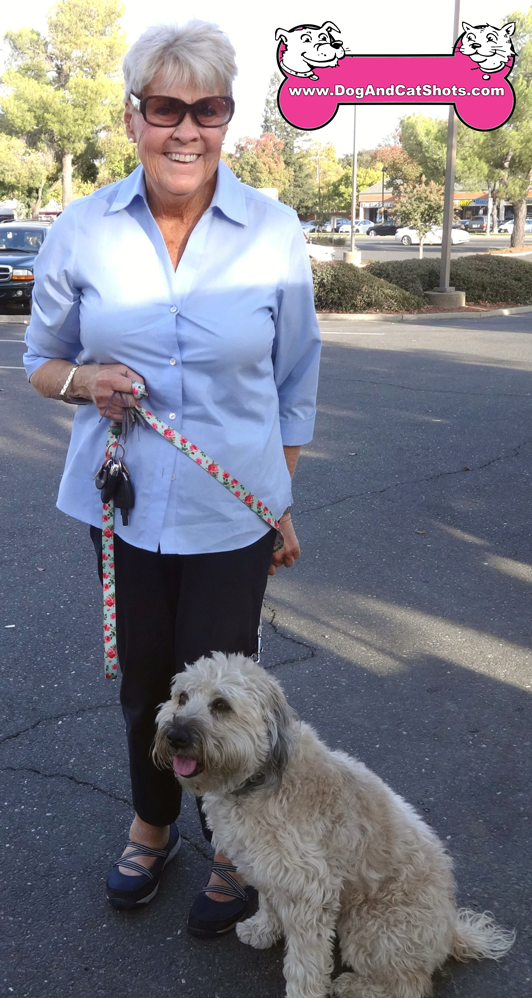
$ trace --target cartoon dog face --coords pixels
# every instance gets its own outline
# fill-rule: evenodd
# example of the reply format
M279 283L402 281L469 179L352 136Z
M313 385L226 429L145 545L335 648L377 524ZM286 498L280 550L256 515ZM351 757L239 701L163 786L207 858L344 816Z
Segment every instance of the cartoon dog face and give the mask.
M325 67L336 66L345 53L342 41L333 37L332 33L341 31L333 22L327 21L321 27L314 25L301 25L289 30L278 28L275 37L277 41L283 41L285 48L280 60L281 66L287 74L318 79L313 72L313 67Z
M462 37L460 50L462 54L470 57L482 71L490 73L497 72L505 66L510 58L515 54L511 37L515 31L515 22L508 23L499 29L490 25L479 25L474 27L463 21L464 33Z

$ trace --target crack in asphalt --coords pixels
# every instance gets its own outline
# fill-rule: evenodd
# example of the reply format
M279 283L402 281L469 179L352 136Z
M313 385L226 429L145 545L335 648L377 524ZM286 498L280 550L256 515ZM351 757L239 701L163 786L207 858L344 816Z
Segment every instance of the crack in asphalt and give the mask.
M106 790L88 781L82 780L72 775L58 772L56 773L46 773L34 767L24 766L25 767L6 766L0 768L0 772L27 773L35 775L47 779L63 779L73 783L78 786L85 787L101 794L112 800L126 805L130 809L134 808L132 802L127 798L108 790ZM213 854L203 850L195 841L185 834L181 832L182 839L204 858L211 862Z
M0 745L17 738L24 734L37 728L39 725L48 721L60 720L73 716L78 716L93 711L114 707L120 708L118 703L112 703L108 702L101 704L79 708L76 710L63 712L58 714L42 717L32 724L13 733L0 737Z
M439 389L437 388L426 388L409 386L401 384L384 382L375 380L343 378L341 379L331 375L321 375L319 380L332 380L336 383L355 383L396 388L413 392L447 394L492 398L496 397L505 398L528 398L532 397L532 393L499 393L495 392L491 393Z
M274 668L278 666L292 664L305 661L315 657L317 650L314 646L288 635L281 633L280 629L280 625L275 623L277 612L273 607L265 603L265 609L271 613L271 618L267 621L274 631L281 639L300 646L308 650L308 654L299 656L292 659L282 661L278 663L273 663L265 668Z
M335 506L351 499L355 499L381 495L391 490L406 486L431 482L446 477L463 474L467 474L484 469L499 462L520 456L521 449L527 444L532 442L532 438L527 438L508 453L500 455L480 465L473 467L439 472L430 476L388 484L380 489L371 490L347 495L336 499L332 499L318 506L313 506L306 509L295 511L295 515L299 516Z
M10 766L0 767L0 772L29 773L45 778L55 778L67 780L79 786L86 787L101 794L106 796L111 799L124 804L131 808L133 806L130 800L115 793L104 789L88 781L82 780L72 775L59 772L53 773L47 773L40 770L35 767L27 766L22 767Z

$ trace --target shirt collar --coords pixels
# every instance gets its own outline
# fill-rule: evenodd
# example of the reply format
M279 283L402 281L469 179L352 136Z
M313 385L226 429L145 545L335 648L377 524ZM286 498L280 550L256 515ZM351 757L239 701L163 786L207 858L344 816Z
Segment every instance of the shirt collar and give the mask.
M224 162L220 161L217 173L217 183L213 199L210 208L216 208L228 218L238 223L246 225L248 221L243 185ZM146 191L143 168L141 163L130 175L120 182L113 202L107 211L114 213L129 206L136 196L140 196L146 202Z

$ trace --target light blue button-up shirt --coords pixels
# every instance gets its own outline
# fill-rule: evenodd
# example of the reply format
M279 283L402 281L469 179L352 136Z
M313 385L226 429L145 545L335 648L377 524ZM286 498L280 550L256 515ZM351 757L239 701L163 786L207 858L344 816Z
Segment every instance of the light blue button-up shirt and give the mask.
M175 271L161 233L148 207L142 165L125 179L72 203L55 222L36 260L33 311L27 332L24 362L29 376L48 359L61 358L88 364L124 363L141 375L149 393L148 408L218 462L279 517L291 500L291 484L282 447L309 443L313 433L320 347L309 261L301 228L294 210L245 185L221 161L213 201L195 226ZM116 533L129 543L153 552L189 554L231 550L254 543L269 529L254 513L150 427L135 427L127 442L126 460L135 491L135 505L126 528L117 516ZM103 461L108 423L93 404L77 408L57 505L64 513L96 526L101 525L101 498L92 479Z

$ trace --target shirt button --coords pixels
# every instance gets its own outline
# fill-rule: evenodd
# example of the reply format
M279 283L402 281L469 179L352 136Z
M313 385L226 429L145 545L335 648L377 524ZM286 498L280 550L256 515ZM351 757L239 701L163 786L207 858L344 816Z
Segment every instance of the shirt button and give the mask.
M176 360L173 356L171 359L170 357L170 363L172 366L176 365Z
M176 416L177 415L173 412L170 412L169 415L169 419L174 420L175 420Z
M174 481L176 476L174 475L176 474L172 474L171 479L173 481Z
M171 314L172 313L176 313L178 310L176 306L172 306L170 309Z

